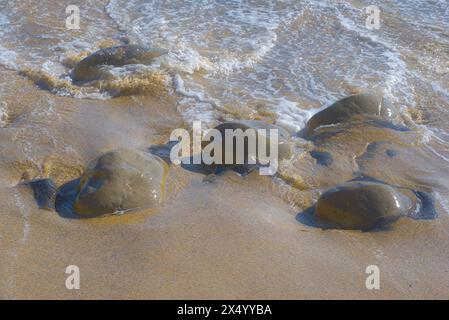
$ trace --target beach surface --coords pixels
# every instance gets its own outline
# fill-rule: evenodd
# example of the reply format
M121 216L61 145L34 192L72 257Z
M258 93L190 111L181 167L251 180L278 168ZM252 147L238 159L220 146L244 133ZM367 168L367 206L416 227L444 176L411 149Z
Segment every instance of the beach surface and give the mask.
M384 4L379 1L327 1L234 3L133 1L80 1L80 30L68 30L65 25L67 1L44 0L30 5L0 0L0 242L0 299L433 299L449 298L449 130L448 33L449 9L446 1L437 1L434 8L412 1L406 5ZM293 135L295 157L282 164L276 177L262 176L255 171L243 177L231 170L219 175L207 175L170 164L165 201L153 208L125 214L88 218L38 208L31 189L22 182L39 178L51 178L58 187L80 177L92 161L107 151L125 148L148 151L151 145L168 143L171 132L177 128L191 129L193 120L200 120L207 129L226 120L257 119L282 127ZM303 222L301 213L315 203L322 191L355 177L359 171L393 185L427 191L433 194L438 218L428 220L400 219L387 229L368 232L345 230L324 230ZM374 91L390 99L412 130L405 132L389 128L352 126L322 142L310 142L296 136L313 114L346 95L367 91ZM129 42L169 49L170 53L149 66L113 68L113 78L99 85L78 85L70 79L70 69L85 56L103 47ZM381 8L382 24L380 30L366 30L364 8L373 2ZM80 268L80 290L66 289L66 268L72 264ZM380 290L370 290L365 286L370 264L380 267ZM333 155L331 166L319 165L309 154L317 148ZM386 147L395 150L395 157L385 157Z

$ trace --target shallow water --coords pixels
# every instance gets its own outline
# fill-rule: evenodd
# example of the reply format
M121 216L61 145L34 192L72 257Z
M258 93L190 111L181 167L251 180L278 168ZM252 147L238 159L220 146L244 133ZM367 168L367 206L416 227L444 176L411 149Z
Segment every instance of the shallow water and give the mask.
M127 147L146 149L153 143L165 143L172 129L191 126L193 120L201 120L206 127L228 119L259 119L278 124L295 135L316 111L347 95L365 91L374 91L387 97L401 111L404 122L413 127L411 133L367 126L355 126L320 143L313 144L298 138L295 158L281 166L279 176L273 180L272 193L284 199L296 210L306 208L316 196L316 191L350 179L361 170L373 177L403 187L434 191L439 214L449 215L449 4L445 1L313 1L147 1L142 0L78 1L81 17L80 30L67 30L65 9L72 1L0 1L0 189L0 196L6 207L23 218L23 242L32 226L26 220L35 204L30 197L21 196L16 187L20 181L41 177L51 177L59 185L79 177L89 161L103 152L114 148ZM113 68L114 80L97 86L77 87L70 79L70 68L85 55L104 46L123 43L125 38L135 43L168 49L170 53L157 59L151 66L138 65L131 68ZM367 5L377 5L380 9L381 24L379 30L368 30L365 25ZM328 166L319 165L308 153L315 149L331 153L334 161ZM366 156L368 145L382 141L374 155ZM397 157L388 157L385 146L397 152ZM182 178L178 177L177 185L186 185Z

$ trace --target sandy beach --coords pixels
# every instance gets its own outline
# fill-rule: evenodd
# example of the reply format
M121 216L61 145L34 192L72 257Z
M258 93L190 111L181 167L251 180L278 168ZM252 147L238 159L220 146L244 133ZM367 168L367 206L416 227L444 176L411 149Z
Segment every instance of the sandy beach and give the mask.
M50 211L37 209L30 188L13 186L2 188L3 208L1 218L1 298L48 299L58 298L81 299L111 298L190 299L299 299L308 298L351 299L374 298L415 299L446 298L449 291L448 278L448 219L446 215L430 221L399 220L392 230L375 232L324 230L303 225L296 219L299 212L281 198L270 177L259 176L256 172L242 178L232 171L208 181L203 174L190 172L172 165L170 174L175 186L173 194L162 207L124 215L84 219L67 218ZM365 268L373 263L381 268L381 290L370 291L365 288ZM73 263L81 269L81 290L67 290L65 286L65 268ZM77 112L93 112L91 105L82 111L75 108L67 112L66 119L77 118ZM56 167L51 176L56 180L62 180L67 171ZM11 169L6 171L12 184L20 178L20 172ZM38 94L43 93L28 83L25 89ZM66 103L68 98L53 98ZM83 131L92 127L86 122ZM151 141L151 130L148 131L148 141ZM107 139L99 134L96 140ZM73 145L73 135L67 137ZM81 138L79 144L89 143ZM115 115L110 111L111 122ZM64 169L64 163L56 163Z
M447 298L448 288L447 252L439 246L447 243L447 218L425 223L405 219L399 222L392 231L374 233L327 231L302 226L294 219L297 213L260 186L270 187L257 176L249 177L242 182L238 177L224 177L212 183L204 184L200 176L192 175L187 186L174 201L155 212L145 212L116 217L85 220L66 220L53 213L28 208L27 223L31 226L27 234L23 234L23 220L12 216L3 217L2 236L2 298L135 299L313 299L321 298L332 299L422 299ZM381 289L372 291L365 288L365 267L376 263L381 269ZM65 267L72 264L79 266L81 271L81 290L67 290L65 286Z
M305 6L268 3L234 6L198 4L195 10L181 4L176 18L176 4L130 2L125 8L120 1L81 2L81 30L64 29L66 1L47 1L30 6L1 1L0 25L5 26L0 33L0 299L447 299L449 295L449 175L447 171L449 155L448 35L442 24L431 30L424 12L419 32L406 32L407 18L413 8L382 6L384 28L377 35L356 26L361 17L349 15L364 9L364 1L349 1L345 4L307 2ZM169 163L164 201L155 207L119 215L90 217L54 210L40 210L26 181L43 178L52 180L58 188L82 175L92 162L106 152L123 148L148 152L151 146L167 143L174 128L191 129L193 120L200 120L208 128L231 120L257 120L277 125L290 133L294 156L281 164L275 177L259 175L257 170L242 176L233 171L208 175ZM423 190L433 195L436 219L401 218L386 229L369 231L333 229L327 230L305 223L301 216L306 209L315 204L324 191L362 174L408 190ZM345 123L334 133L307 140L298 135L312 115L345 96L371 90L389 99L401 114L402 127ZM70 72L82 58L104 47L124 44L123 37L132 43L154 44L171 52L151 66L137 69L122 67L112 70L113 79L81 86L70 78ZM184 34L199 9L230 19L224 24L207 24L200 16L194 33ZM80 269L80 290L66 288L66 267L74 264ZM372 264L380 269L380 290L366 288L366 268ZM332 155L331 164L319 164L310 154L317 150ZM235 12L253 17L252 23L228 18ZM398 29L405 37L393 48L390 36ZM404 43L418 43L427 42L408 52ZM319 28L321 15L331 17ZM349 57L345 47L351 46L355 56ZM317 39L309 31L316 27ZM13 24L14 16L23 17ZM339 61L348 56L346 65ZM394 150L394 157L385 155Z

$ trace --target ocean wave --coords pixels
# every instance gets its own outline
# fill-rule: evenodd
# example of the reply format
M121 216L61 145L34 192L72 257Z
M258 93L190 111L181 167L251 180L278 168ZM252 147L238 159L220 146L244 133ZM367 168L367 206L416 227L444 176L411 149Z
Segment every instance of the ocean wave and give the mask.
M179 74L175 74L173 78L173 84L177 93L184 97L179 102L181 106L182 110L180 110L185 120L189 125L193 125L193 121L202 121L206 125L211 125L217 120L216 113L216 109L219 105L213 99L205 97L205 93L201 91L198 91L190 89L186 89L184 81Z
M269 1L247 2L237 1L221 2L199 1L169 2L134 0L110 0L103 9L109 18L90 31L63 41L62 35L55 35L55 56L33 55L22 55L24 48L14 51L0 46L0 65L18 71L41 87L59 95L93 99L108 99L119 95L142 94L164 94L172 88L180 96L179 109L185 120L202 119L209 123L226 118L226 105L232 105L236 108L253 108L253 114L242 113L252 118L257 111L252 107L258 101L277 115L275 122L293 132L301 129L314 112L348 94L368 89L379 90L403 110L417 107L414 81L424 81L447 101L449 95L443 83L426 77L416 70L411 69L403 51L382 31L369 31L359 19L363 14L363 3L351 3L347 1ZM115 29L114 40L125 37L136 43L167 48L169 53L159 59L151 69L141 66L109 69L112 78L93 82L85 86L78 86L71 82L69 71L82 57L98 48L98 40L103 34L96 31L105 24ZM0 27L9 25L8 17L0 13ZM393 5L406 13L411 11L399 5Z
M107 13L120 28L127 31L131 37L137 38L139 42L149 45L157 45L165 47L172 53L166 60L172 69L189 73L202 70L215 74L228 74L246 68L250 68L267 54L275 44L277 36L275 31L283 21L283 16L277 14L275 10L271 10L262 6L258 8L244 3L231 3L227 5L217 4L213 5L206 1L199 1L180 3L165 3L134 1L125 2L117 0L111 0L106 7ZM226 33L221 42L215 38L215 33ZM202 16L197 14L198 10L203 10ZM223 17L213 17L218 14ZM183 31L189 29L189 34Z
M384 87L384 93L388 98L394 102L406 105L415 106L413 95L408 82L408 69L406 63L402 60L401 55L392 44L389 43L378 35L364 27L363 25L357 24L350 18L346 17L336 6L334 6L336 14L342 26L348 30L357 34L383 47L383 51L382 56L385 57L385 62L389 68L386 75L386 79ZM344 8L352 13L351 16L356 17L361 15L361 11L345 3ZM398 97L405 98L405 101L401 101Z

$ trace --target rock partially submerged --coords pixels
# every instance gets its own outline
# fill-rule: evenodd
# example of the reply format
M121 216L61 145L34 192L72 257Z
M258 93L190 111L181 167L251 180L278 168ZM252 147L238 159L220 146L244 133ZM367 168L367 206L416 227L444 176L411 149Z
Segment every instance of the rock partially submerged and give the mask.
M146 152L123 149L108 152L99 157L90 168L85 171L80 178L69 181L58 188L51 179L38 179L24 182L23 184L29 186L33 191L37 203L40 209L55 210L63 216L74 216L75 213L82 216L96 216L149 208L158 205L164 197L166 186L166 180L168 172L168 165L159 157Z
M164 196L166 178L168 171L168 166L163 160L156 156L148 153L130 150L119 150L106 153L96 160L95 165L84 173L81 179L79 192L76 198L74 208L76 213L83 215L99 215L152 207L158 204Z
M364 120L384 121L386 124L395 121L398 117L398 112L388 100L382 97L372 94L364 93L349 96L340 100L323 110L315 114L308 122L304 132L306 136L312 134L315 129L321 126L327 126L351 121Z
M80 61L75 67L72 73L72 79L76 82L83 82L97 80L103 76L105 72L102 72L101 67L106 65L119 67L130 64L149 64L156 58L167 53L167 50L158 48L148 48L138 45L122 45L101 49L97 51Z
M387 225L395 221L402 216L408 216L417 219L429 219L429 196L423 192L416 192L406 189L393 187L380 182L370 181L351 181L339 185L326 191L319 199L315 207L313 212L315 219L330 228L355 229L366 231Z
M266 155L269 156L271 151L270 146L271 140L275 137L270 135L270 130L273 129L278 130L278 144L277 142L278 156L277 161L291 158L292 154L291 146L288 141L290 135L287 131L275 125L269 124L262 121L254 120L237 120L235 121L230 121L217 125L214 129L218 130L221 134L222 139L221 144L216 146L216 149L221 150L222 158L222 164L216 164L214 163L210 165L218 170L229 168L241 173L246 173L251 170L260 165L259 160L259 151L258 147L259 141L257 135L257 130L261 129L266 133L261 135L261 138L265 140ZM238 160L236 151L237 141L235 138L229 143L233 146L232 155L228 155L228 158L232 159L230 164L227 160L227 154L230 150L225 148L226 144L226 129L235 130L239 129L245 132L250 132L252 129L257 139L256 145L252 146L254 149L250 148L246 139L244 142L244 146L243 163ZM210 142L204 142L202 146L204 152L206 146L210 144ZM251 158L255 160L256 164L248 163Z

